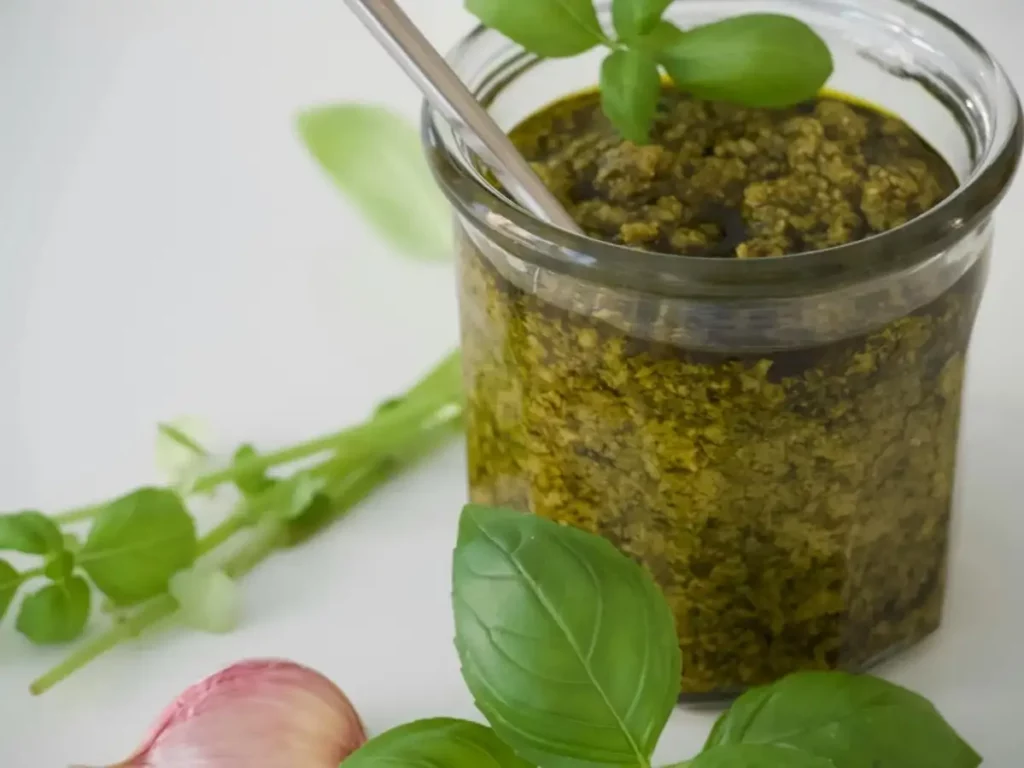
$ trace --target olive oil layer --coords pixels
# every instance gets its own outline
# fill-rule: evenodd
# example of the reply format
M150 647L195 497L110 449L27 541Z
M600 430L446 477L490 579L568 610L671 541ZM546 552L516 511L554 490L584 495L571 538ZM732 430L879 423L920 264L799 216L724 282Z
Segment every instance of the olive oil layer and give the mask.
M728 694L806 668L860 668L931 633L940 621L965 353L983 278L980 263L932 301L843 341L759 355L651 341L658 298L637 296L637 310L613 321L551 305L506 279L466 237L460 246L460 291L468 402L471 496L478 502L509 505L602 534L650 570L674 611L683 661L683 695ZM640 147L618 139L600 115L595 96L587 93L551 107L512 132L515 141L585 229L603 239L661 250L749 259L835 245L892 228L943 200L956 186L955 176L941 159L901 121L832 97L785 111L753 110L700 102L666 90L652 145Z

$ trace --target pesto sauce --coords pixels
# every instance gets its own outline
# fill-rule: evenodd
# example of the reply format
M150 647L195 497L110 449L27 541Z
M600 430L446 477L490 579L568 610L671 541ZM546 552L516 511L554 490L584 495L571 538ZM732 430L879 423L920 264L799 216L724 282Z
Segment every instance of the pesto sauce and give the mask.
M903 121L858 103L831 97L783 110L751 109L723 103L694 100L668 87L663 94L649 145L639 146L622 140L604 116L596 92L583 93L549 107L513 130L512 138L540 176L587 233L596 238L650 250L691 255L748 258L787 255L849 243L897 227L938 204L957 187L957 178L946 162Z
M473 501L511 506L599 533L643 564L660 585L675 615L682 655L684 698L730 694L801 669L860 669L934 631L941 616L964 361L983 278L980 262L935 299L854 338L763 354L669 343L655 329L659 299L641 296L616 317L573 305L556 306L508 279L465 237L460 250L460 300L467 384L470 484ZM702 102L666 90L651 146L639 147L616 138L599 112L595 94L578 95L547 109L512 132L512 137L588 233L608 240L680 253L752 258L841 244L892 228L936 204L955 189L957 179L946 163L900 120L832 97L789 110L754 110Z

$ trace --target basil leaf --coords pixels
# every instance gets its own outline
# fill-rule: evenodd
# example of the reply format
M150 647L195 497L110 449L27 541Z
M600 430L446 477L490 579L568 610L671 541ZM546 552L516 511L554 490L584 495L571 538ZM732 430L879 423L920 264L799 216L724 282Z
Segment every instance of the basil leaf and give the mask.
M26 511L13 514L0 515L0 550L11 550L29 554L39 555L61 551L63 547L63 537L57 525L48 517L36 511Z
M345 768L377 768L385 764L394 768L423 768L430 765L439 768L529 768L529 764L520 758L487 727L472 722L447 718L438 718L417 721L394 728L372 739L344 760Z
M158 428L158 445L162 449L164 445L173 445L195 456L208 456L208 452L184 427L171 423L159 423Z
M640 50L629 49L612 52L604 60L601 68L600 85L602 109L623 137L638 144L646 143L649 138L651 124L654 118L661 91L661 81L657 65L652 55Z
M247 497L257 496L274 485L275 481L268 477L263 470L240 473L234 477L234 483L241 493ZM258 457L258 453L253 446L246 444L237 448L232 461L236 464Z
M62 538L62 544L65 551L73 555L79 551L81 547L81 542L76 534L69 532L64 532Z
M673 0L613 0L612 7L612 16L614 25L617 32L622 38L633 38L644 34L650 31L660 19L665 10L672 4Z
M303 472L299 472L285 480L279 480L256 500L255 508L264 519L286 522L299 519L326 497L325 491L328 485L327 478Z
M23 582L23 578L20 573L7 562L0 559L0 618L2 618L6 612L17 592Z
M40 645L58 644L68 642L78 637L84 629L90 613L91 597L88 583L82 577L75 577L60 584L51 584L26 597L21 606L16 624L17 630L35 644Z
M207 431L206 425L199 419L192 417L184 417L172 423L162 423L158 425L154 449L154 457L157 468L167 481L184 493L188 492L194 482L208 467L210 463L209 452L203 447L202 439Z
M658 53L678 43L686 33L671 22L663 20L657 23L650 31L630 41L630 46L654 53Z
M327 482L325 478L302 473L294 478L294 484L287 504L283 510L287 521L298 519L306 513L314 504L318 497L322 496L327 487Z
M831 53L823 40L806 24L791 17L773 14L750 14L738 16L688 30L676 43L662 50L660 61L678 87L701 98L730 101L753 107L777 107L788 106L814 97L832 74L833 68Z
M836 768L903 768L920 765L930 768L975 768L982 759L962 740L928 700L913 692L875 677L832 672L804 672L789 676L772 685L752 690L741 696L717 722L708 740L708 746L736 744L774 744L794 748L832 761Z
M463 511L453 562L453 601L457 646L464 678L479 707L498 735L526 759L548 766L582 762L645 765L677 699L680 686L680 655L672 615L660 592L646 572L602 538L536 516L472 505Z
M48 557L43 570L45 577L51 581L59 583L67 580L72 576L75 564L75 559L73 553L66 551L61 551L52 554Z
M684 764L687 768L835 768L835 764L829 760L787 747L768 745L739 744L714 747L700 754L693 760Z
M582 53L603 42L605 37L591 0L466 0L465 7L486 26L496 30L533 53L543 57L567 57Z
M111 503L98 514L77 560L99 589L117 605L130 605L164 592L172 574L191 565L197 554L196 533L194 523L178 494L165 489L143 488Z
M425 159L416 130L402 118L381 107L351 104L317 108L301 113L298 122L299 131L309 150L343 193L360 209L363 215L391 244L407 254L426 259L450 259L453 252L451 208L435 183Z

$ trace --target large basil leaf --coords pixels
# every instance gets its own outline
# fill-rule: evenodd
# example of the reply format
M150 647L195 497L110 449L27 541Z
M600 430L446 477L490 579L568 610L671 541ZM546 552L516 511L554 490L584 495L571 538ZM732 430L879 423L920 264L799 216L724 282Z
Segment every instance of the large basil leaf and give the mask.
M529 768L529 764L521 759L488 728L476 723L456 719L438 718L413 722L392 729L374 738L344 760L344 768L376 768L386 765L396 768Z
M752 690L741 696L716 724L708 740L708 746L739 744L771 744L792 748L831 760L837 768L908 768L913 765L934 768L975 768L982 760L958 735L928 700L913 692L875 677L833 672L804 672L789 676L772 685Z
M599 537L531 515L471 505L463 511L453 567L453 598L457 645L464 677L479 707L500 737L528 759L545 766L592 764L645 765L677 699L680 683L680 656L673 618L658 588L644 570Z
M830 760L786 747L771 745L738 744L713 747L697 756L694 760L684 764L678 768L835 768L835 764Z
M604 35L591 0L466 0L466 8L486 26L496 30L533 53L546 57L566 57L583 53L602 42Z
M789 16L762 13L738 16L690 29L676 39L674 43L661 49L660 62L678 87L702 98L726 100L754 107L777 107L788 106L814 97L833 72L833 60L827 44L806 24Z
M376 231L404 254L425 259L444 260L453 256L451 209L435 182L427 164L416 129L401 117L382 107L358 104L340 104L309 109L298 118L299 131L309 150L338 187L359 210Z

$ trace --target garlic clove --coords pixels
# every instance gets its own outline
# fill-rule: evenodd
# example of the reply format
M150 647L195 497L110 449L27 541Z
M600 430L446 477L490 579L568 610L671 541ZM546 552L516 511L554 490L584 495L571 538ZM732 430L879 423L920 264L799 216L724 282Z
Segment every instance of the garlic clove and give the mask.
M188 688L165 710L137 752L129 759L108 768L337 768L340 762L366 741L365 729L357 713L345 694L323 675L304 666L284 660L251 660L237 663Z

